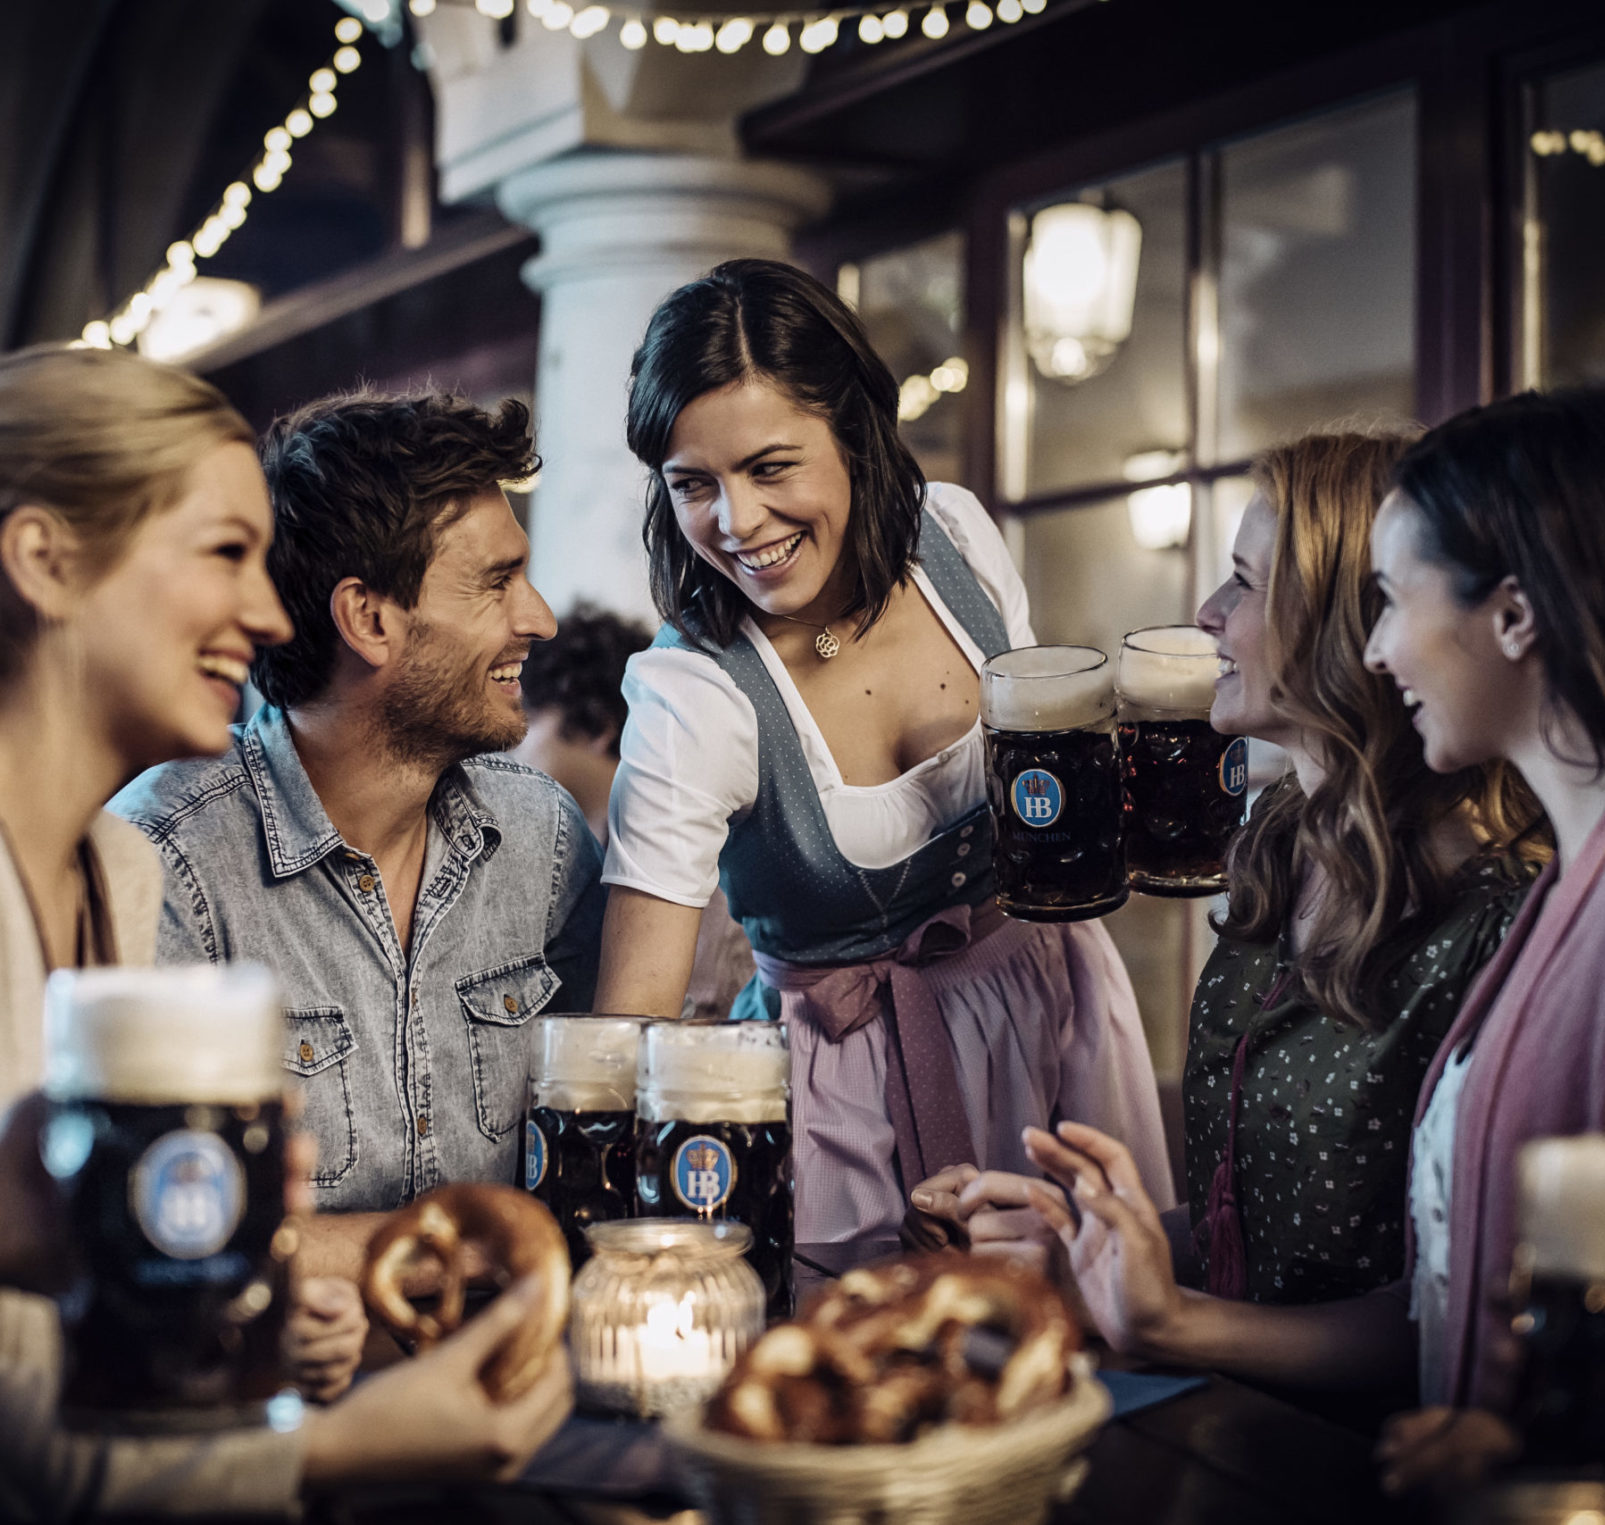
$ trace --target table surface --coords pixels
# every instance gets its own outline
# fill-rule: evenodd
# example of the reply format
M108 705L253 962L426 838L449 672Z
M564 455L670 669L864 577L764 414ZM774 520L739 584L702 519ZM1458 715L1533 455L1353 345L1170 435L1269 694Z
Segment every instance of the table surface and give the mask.
M1421 1518L1420 1506L1387 1500L1379 1491L1368 1438L1265 1393L1228 1379L1213 1377L1203 1387L1107 1425L1089 1451L1090 1473L1079 1491L1051 1515L1052 1525L1356 1525L1389 1525ZM324 1516L332 1525L553 1525L694 1525L703 1517L666 1499L635 1503L509 1489L423 1496L413 1491L344 1500Z

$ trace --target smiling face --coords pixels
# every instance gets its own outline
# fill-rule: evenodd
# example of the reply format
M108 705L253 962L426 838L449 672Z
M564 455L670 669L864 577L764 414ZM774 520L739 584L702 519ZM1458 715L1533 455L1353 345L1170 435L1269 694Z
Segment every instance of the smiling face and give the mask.
M1507 755L1531 709L1531 673L1522 671L1525 641L1508 634L1501 640L1501 608L1507 596L1499 590L1469 607L1455 595L1452 570L1422 555L1427 528L1418 508L1397 491L1384 502L1371 535L1373 571L1385 605L1367 643L1365 658L1369 670L1390 675L1398 686L1422 742L1425 760L1434 771L1447 772Z
M762 612L825 622L840 616L847 600L851 573L846 538L853 500L848 466L827 420L802 409L772 383L756 380L728 385L697 397L678 414L661 471L681 532L699 556L725 576Z
M444 762L516 746L526 731L518 674L533 640L549 639L558 628L548 606L524 575L529 545L500 488L479 492L458 518L439 532L415 608L405 613L406 641L384 693L383 715L388 742L398 756Z
M1210 718L1212 727L1222 734L1250 736L1286 746L1292 739L1290 726L1270 700L1273 679L1267 649L1268 593L1277 529L1276 515L1262 493L1256 492L1245 510L1232 548L1233 574L1200 606L1195 623L1216 638L1221 662Z
M286 641L292 630L265 568L265 553L274 529L264 478L251 448L234 442L215 446L193 466L177 504L146 516L113 566L86 588L74 614L92 711L103 718L129 772L178 757L224 751L256 647Z

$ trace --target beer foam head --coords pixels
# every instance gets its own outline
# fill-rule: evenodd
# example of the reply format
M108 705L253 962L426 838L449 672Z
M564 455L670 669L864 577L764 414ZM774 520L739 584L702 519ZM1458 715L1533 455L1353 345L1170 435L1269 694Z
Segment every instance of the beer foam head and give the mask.
M1536 1275L1558 1275L1585 1280L1605 1279L1605 1133L1542 1139L1523 1144L1517 1155L1519 1261Z
M566 1111L617 1111L634 1109L637 1061L641 1031L650 1019L636 1016L554 1015L535 1018L535 1056L531 1079L534 1103Z
M1105 723L1114 713L1113 676L1106 656L1095 648L1074 646L1040 646L1013 649L987 661L981 676L981 711L983 722L996 730L1040 732L1095 728Z
M157 1105L180 1103L239 1104L273 1099L285 1091L285 1030L279 991L271 974L260 965L205 965L183 967L62 970L51 975L45 991L45 1090L55 1099L90 1098Z
M1207 716L1214 699L1214 685L1220 668L1215 638L1192 625L1140 629L1127 635L1117 662L1116 689L1121 708Z
M655 1023L644 1031L639 1052L637 1079L637 1111L646 1120L756 1123L786 1119L791 1057L785 1031L779 1024L762 1021L740 1022L674 1021Z

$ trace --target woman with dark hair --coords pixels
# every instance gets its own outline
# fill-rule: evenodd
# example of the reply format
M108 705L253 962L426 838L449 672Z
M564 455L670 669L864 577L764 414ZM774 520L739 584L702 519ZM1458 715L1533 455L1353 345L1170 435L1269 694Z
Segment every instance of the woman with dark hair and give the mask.
M909 1186L962 1158L1010 1169L1022 1166L1021 1126L1072 1116L1125 1138L1167 1202L1170 1194L1154 1081L1128 978L1101 927L1006 922L994 905L977 672L988 655L1034 642L1023 587L993 523L970 493L925 480L897 433L897 385L847 306L814 279L780 262L741 259L672 294L655 313L634 362L628 416L629 444L651 473L645 528L654 594L666 625L652 651L632 659L626 686L631 712L612 798L599 1009L674 1015L681 1010L701 909L720 880L758 955L759 976L737 1002L735 1016L781 1018L790 1029L798 1242L884 1242L896 1235Z
M1408 710L1391 684L1364 666L1366 639L1383 601L1369 573L1368 534L1410 442L1400 436L1311 436L1262 454L1234 550L1232 576L1200 608L1198 623L1217 636L1223 664L1211 717L1216 728L1281 744L1293 767L1263 795L1230 853L1228 910L1195 994L1185 1082L1190 1228L1204 1253L1203 1291L1178 1286L1165 1229L1127 1150L1073 1121L1027 1140L1032 1159L1073 1193L1085 1226L1077 1233L1063 1199L1037 1181L986 1176L963 1185L955 1207L977 1246L1067 1257L1099 1332L1126 1353L1302 1386L1407 1389L1412 1353L1405 1302L1386 1291L1405 1270L1407 1160L1411 1121L1423 1078L1472 981L1498 948L1531 881L1513 852L1536 822L1528 795L1485 757L1441 773L1424 764Z
M1513 764L1538 796L1555 828L1557 851L1492 965L1458 1016L1423 1088L1411 1169L1412 1287L1420 1331L1422 1399L1434 1409L1396 1424L1384 1450L1401 1482L1448 1464L1489 1436L1476 1420L1451 1423L1443 1407L1510 1412L1517 1362L1506 1296L1516 1242L1516 1154L1528 1139L1605 1129L1605 389L1529 393L1462 414L1428 435L1404 460L1372 538L1374 565L1386 604L1367 648L1370 666L1399 685L1431 767L1443 773L1496 759Z

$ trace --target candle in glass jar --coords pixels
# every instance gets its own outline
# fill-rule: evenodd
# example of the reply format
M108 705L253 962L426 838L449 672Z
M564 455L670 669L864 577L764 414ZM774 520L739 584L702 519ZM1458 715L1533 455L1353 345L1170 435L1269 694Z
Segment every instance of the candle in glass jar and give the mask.
M574 1283L571 1331L578 1399L589 1406L647 1416L661 1415L702 1401L711 1395L742 1350L763 1330L763 1285L741 1256L751 1237L743 1225L670 1220L633 1220L592 1226L588 1231L594 1254Z

